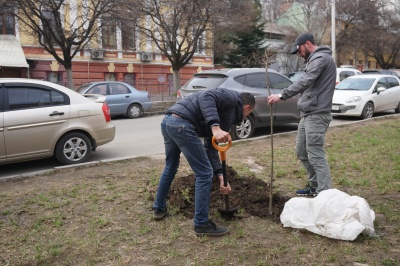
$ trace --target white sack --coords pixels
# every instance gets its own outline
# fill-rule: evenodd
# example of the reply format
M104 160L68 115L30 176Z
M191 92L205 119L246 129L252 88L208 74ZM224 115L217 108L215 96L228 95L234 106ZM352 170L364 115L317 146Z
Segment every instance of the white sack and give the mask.
M355 240L360 233L364 233L370 235L374 235L374 225L375 215L374 211L370 209L368 204L365 199L357 196L351 196L337 189L329 189L321 192L314 198L310 198L296 197L289 200L285 205L283 211L280 216L280 220L284 227L289 227L308 230L314 233L331 238L343 240Z

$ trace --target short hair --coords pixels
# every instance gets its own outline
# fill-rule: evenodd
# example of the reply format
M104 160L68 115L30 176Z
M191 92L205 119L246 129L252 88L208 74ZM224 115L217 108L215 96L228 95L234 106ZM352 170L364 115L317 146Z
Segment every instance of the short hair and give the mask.
M240 98L241 96L243 106L246 105L250 105L250 106L253 110L255 106L255 99L254 95L251 95L253 94L246 92L244 92L240 94Z

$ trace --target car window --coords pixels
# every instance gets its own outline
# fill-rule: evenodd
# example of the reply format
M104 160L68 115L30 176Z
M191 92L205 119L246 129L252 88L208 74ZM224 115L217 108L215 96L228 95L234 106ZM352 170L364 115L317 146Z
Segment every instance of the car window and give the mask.
M183 88L192 89L211 89L219 87L227 78L227 76L223 75L218 75L200 74L202 75L197 75L187 82L183 87Z
M9 110L16 110L34 108L46 107L55 105L59 105L68 104L68 100L65 95L59 92L45 89L24 87L14 87L12 88L8 88L8 106Z
M4 89L1 87L0 88L0 112L4 111L3 102L4 102L3 99L4 99L3 97L3 93Z
M385 78L381 78L377 83L374 89L374 92L376 92L378 88L382 87L386 89L387 88L386 83L386 82Z
M110 95L112 95L125 94L130 93L129 89L124 85L123 84L115 83L111 83L109 84L110 88Z
M270 84L272 84L272 88L281 89L283 89L289 87L292 83L290 80L281 75L273 73L269 73L268 76Z
M244 83L244 85L251 87L258 88L267 88L266 83L266 77L265 73L249 73L251 74L247 74Z
M357 78L350 78L344 80L337 85L336 90L355 90L366 91L370 89L373 84L375 80L374 78L365 78L361 79Z
M339 74L339 80L341 81L348 77L356 75L355 74L355 73L351 71L341 71Z
M244 85L246 77L246 75L240 75L242 76L238 76L234 78L235 81L243 85Z
M387 77L386 80L387 78L388 88L389 88L397 86L399 86L399 84L398 80L394 77Z
M107 95L107 85L104 83L100 84L95 85L86 92L88 94L96 94Z

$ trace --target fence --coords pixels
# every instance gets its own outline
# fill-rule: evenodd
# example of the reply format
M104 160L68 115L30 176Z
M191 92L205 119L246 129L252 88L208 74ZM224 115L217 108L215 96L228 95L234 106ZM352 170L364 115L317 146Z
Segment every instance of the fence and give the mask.
M147 91L152 101L168 101L176 99L176 92L174 89L172 84L168 83L160 83L156 81L142 80L137 81L132 81L134 82L124 81L137 89L143 91ZM74 88L77 89L81 86L89 82L78 82L74 81ZM52 82L60 85L67 86L66 82ZM186 80L181 82L182 85L186 83Z

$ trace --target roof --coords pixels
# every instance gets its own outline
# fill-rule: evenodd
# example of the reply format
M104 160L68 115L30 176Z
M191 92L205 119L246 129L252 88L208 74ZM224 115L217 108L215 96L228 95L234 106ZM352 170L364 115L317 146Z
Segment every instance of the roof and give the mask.
M0 35L0 67L18 67L29 68L29 66L26 60L25 55L19 41L18 41L14 35Z

